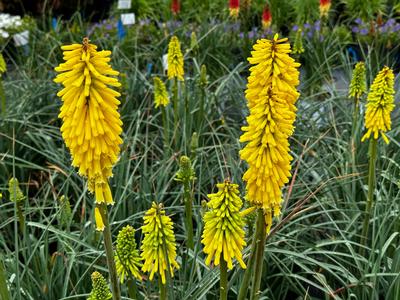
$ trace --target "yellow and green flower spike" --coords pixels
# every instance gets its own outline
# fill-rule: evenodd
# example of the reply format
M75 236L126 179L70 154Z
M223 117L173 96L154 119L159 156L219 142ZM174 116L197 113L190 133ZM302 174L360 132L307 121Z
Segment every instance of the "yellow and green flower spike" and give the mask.
M365 126L367 131L362 138L362 141L370 138L371 134L375 140L381 135L384 141L388 144L389 140L385 133L391 129L391 117L390 115L395 106L394 101L394 75L392 70L386 66L377 75L372 84L367 99L365 118Z
M239 141L247 144L240 152L240 157L248 163L248 169L242 177L246 184L247 198L250 203L264 210L265 220L268 232L272 222L272 217L280 215L282 196L282 187L289 181L292 157L290 154L289 137L293 134L297 108L295 104L299 96L296 87L299 83L299 72L297 68L301 65L288 55L291 51L287 38L279 39L277 33L272 40L260 39L253 47L252 55L248 60L251 64L246 93L247 105L251 113L247 118L247 126L242 127L243 133Z
M298 29L296 35L293 47L293 49L292 53L295 54L300 54L305 52L303 45L302 29Z
M175 36L173 36L170 41L169 43L168 50L168 67L167 74L169 79L177 78L179 80L183 81L184 79L184 62L180 44L179 39Z
M349 89L349 96L358 99L365 93L367 89L366 80L366 76L365 63L363 62L358 62L355 66L355 67L353 71L352 77Z
M210 265L212 260L217 267L220 263L221 259L225 260L229 269L233 269L233 259L237 260L242 268L247 268L242 258L242 252L243 248L246 244L244 237L245 233L244 228L245 223L243 218L240 213L243 203L239 196L238 185L227 180L223 183L217 184L218 192L213 194L209 194L208 197L210 200L207 205L211 209L205 213L203 219L205 224L201 242L205 245L203 251L207 254L206 265Z
M168 105L170 101L169 99L167 90L165 85L163 81L158 77L154 77L153 81L154 83L154 100L155 108L157 108L160 106L164 106L164 107Z
M118 110L120 93L108 87L117 87L121 85L116 78L109 76L116 76L120 73L113 70L109 64L111 51L97 51L97 46L90 44L88 38L84 38L82 44L75 44L62 46L65 63L61 63L55 70L60 73L53 81L60 83L65 87L57 94L63 101L59 116L62 120L61 132L66 144L70 151L73 160L72 165L79 168L79 174L88 178L88 190L95 194L96 204L114 204L108 180L112 175L112 168L118 159L121 143L122 123ZM104 230L104 225L98 208L96 205L95 214L97 230Z
M8 189L10 196L10 201L15 202L20 202L24 200L25 198L25 197L19 185L19 182L17 178L11 178L9 181L8 185Z
M129 225L127 225L119 231L117 238L116 248L115 255L115 260L117 272L122 284L126 278L128 278L133 275L136 279L141 280L140 268L142 267L141 258L138 250L136 245L135 236L135 231L133 227Z
M102 275L98 272L97 271L92 273L91 277L92 281L92 290L87 300L108 300L112 299L112 295L106 281Z
M0 76L4 73L5 73L7 69L6 68L6 64L3 56L1 52L0 55Z
M179 269L179 266L176 260L176 246L175 237L173 229L173 223L170 217L166 216L162 204L156 204L154 201L151 208L146 213L144 217L144 225L142 226L142 230L144 237L141 247L141 256L144 262L142 269L143 272L150 272L149 280L153 280L155 274L158 273L161 278L162 284L166 284L166 270L173 277L174 268Z

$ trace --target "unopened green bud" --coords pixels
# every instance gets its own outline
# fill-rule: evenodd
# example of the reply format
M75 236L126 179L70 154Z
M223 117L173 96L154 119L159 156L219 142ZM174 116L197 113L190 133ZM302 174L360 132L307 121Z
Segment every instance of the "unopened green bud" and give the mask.
M200 86L204 88L208 85L207 74L207 70L206 65L203 64L201 67L200 74L200 78L199 82Z
M190 47L192 50L192 51L196 52L200 49L199 48L197 37L195 32L193 31L191 34L191 40Z
M25 198L25 197L22 192L22 191L19 186L19 182L18 179L14 178L11 178L9 181L9 185L8 189L10 194L10 201L15 202L19 202L24 200Z
M68 225L70 221L72 216L72 212L70 202L68 198L64 195L63 195L58 199L60 206L60 211L59 220L62 225Z
M191 165L191 161L189 157L185 156L182 156L180 159L180 164L179 162L180 168L178 172L177 172L175 180L181 182L187 182L195 180L195 174L194 170Z
M91 277L92 281L92 291L90 295L89 296L88 300L108 300L112 299L112 295L105 279L98 271L92 273Z

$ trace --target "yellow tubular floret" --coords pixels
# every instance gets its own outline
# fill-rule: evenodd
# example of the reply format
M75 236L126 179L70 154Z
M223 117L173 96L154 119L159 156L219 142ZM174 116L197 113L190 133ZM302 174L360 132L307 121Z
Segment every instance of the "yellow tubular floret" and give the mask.
M282 191L282 187L289 181L292 158L289 153L290 151L288 138L293 134L294 128L293 124L296 117L296 110L295 103L300 95L295 88L299 83L299 73L297 69L300 65L289 56L290 46L286 38L280 40L276 34L273 40L260 39L253 47L252 56L247 60L253 65L250 69L246 93L250 114L247 118L247 126L241 127L244 132L240 138L241 142L248 143L240 152L240 157L248 163L248 169L243 176L243 180L246 181L247 199L255 206L263 208L268 229L271 225L272 217L280 214Z
M374 139L378 139L380 134L386 143L390 143L385 133L391 129L391 117L390 115L395 106L394 101L394 75L392 70L385 66L378 74L374 80L373 84L372 84L368 95L365 116L365 126L367 130L361 141L370 138L372 133Z
M120 150L122 125L118 111L119 100L116 98L121 95L107 86L117 87L121 85L117 79L109 76L115 76L120 74L109 66L111 51L96 51L97 47L91 43L85 38L83 44L76 44L61 46L65 62L54 69L59 73L54 81L61 84L65 87L57 94L63 101L59 116L63 122L61 128L62 136L71 153L73 166L78 167L80 175L88 178L88 190L95 194L96 203L114 204L108 180L112 173L112 168L118 158ZM103 225L99 224L100 220L98 212L96 212L97 229L101 230Z

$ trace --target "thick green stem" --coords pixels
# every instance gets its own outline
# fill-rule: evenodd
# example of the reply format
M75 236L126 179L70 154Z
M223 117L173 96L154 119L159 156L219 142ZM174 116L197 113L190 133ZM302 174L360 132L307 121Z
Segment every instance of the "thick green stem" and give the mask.
M256 249L254 273L254 279L250 299L255 300L259 299L261 279L262 276L264 252L266 239L266 226L264 218L263 211L259 209L257 221L256 240Z
M257 248L256 247L256 242L258 234L258 226L256 226L256 230L254 234L251 246L251 252L248 261L246 270L243 278L242 281L237 300L242 300L246 299L250 284L251 276L253 272L254 262L254 260Z
M137 288L135 279L131 278L130 277L127 281L128 294L131 299L137 299Z
M228 283L227 268L227 264L223 257L220 262L220 300L227 300L228 290Z
M22 201L17 201L17 216L18 214L19 227L22 235L24 234L25 222L25 221L22 209Z
M358 139L358 135L357 131L359 115L359 100L356 96L354 100L353 118L352 123L351 140L350 145L351 149L350 149L352 165L352 173L355 174L357 173L357 168L356 153L357 155L356 146L356 140ZM356 180L352 180L352 190L353 200L356 200Z
M5 300L10 300L11 298L7 285L5 269L3 263L2 255L0 253L0 299Z
M97 204L102 217L103 221L105 227L103 231L104 244L106 253L108 269L109 271L111 283L113 298L113 300L121 300L120 290L118 280L116 268L114 258L114 254L113 250L111 233L110 226L108 218L108 213L106 204Z
M377 154L377 139L372 138L370 139L369 150L369 161L368 184L368 197L366 206L365 211L365 218L363 224L361 239L361 250L360 252L363 256L365 249L366 241L367 241L369 225L374 198L375 182L375 166Z
M167 122L166 110L164 106L161 107L162 115L163 130L164 134L164 149L166 152L168 148L169 149L168 145L169 143L168 144L169 135L168 137L169 130L169 126Z
M187 238L187 246L188 248L194 250L193 226L192 207L192 203L190 186L189 182L185 181L184 184L184 192L185 212L185 218Z
M5 94L2 81L1 77L0 76L0 93L1 107L3 116L7 115L6 114L6 103Z
M178 119L179 115L178 100L178 79L176 78L174 78L173 87L173 100L174 118L174 130L177 130Z
M166 300L167 298L167 285L162 283L161 277L159 277L159 286L160 296L160 300Z

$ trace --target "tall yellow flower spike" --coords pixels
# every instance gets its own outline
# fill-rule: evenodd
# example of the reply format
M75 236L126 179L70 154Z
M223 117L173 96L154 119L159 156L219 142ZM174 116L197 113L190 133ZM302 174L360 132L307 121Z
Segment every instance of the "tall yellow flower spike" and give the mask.
M112 167L117 161L120 150L122 127L122 122L117 110L120 102L117 98L120 94L107 86L119 87L120 84L117 79L106 75L116 76L120 73L113 70L109 64L111 51L96 51L97 47L89 42L88 38L83 38L83 44L75 44L62 46L65 63L61 63L55 70L61 73L54 79L55 83L60 83L65 87L57 94L63 101L59 116L62 120L61 132L64 140L71 153L73 166L79 168L79 174L88 178L88 188L90 192L94 192L96 203L114 204L108 180L112 173ZM98 231L104 228L99 211L96 207L95 215Z
M180 44L179 39L175 36L173 36L170 41L169 43L168 50L168 67L167 72L169 80L170 79L177 78L182 81L184 80L183 75L184 77L184 62Z
M272 40L260 39L253 47L252 56L247 60L253 65L250 69L246 93L250 114L247 118L248 125L241 128L244 132L239 141L248 143L240 152L240 157L248 163L248 169L243 176L243 180L246 181L247 199L253 205L263 208L268 232L272 222L272 217L280 215L282 193L281 188L289 181L291 166L291 158L288 138L293 134L294 128L293 124L296 117L296 110L295 103L300 95L295 88L299 83L299 72L297 68L301 65L293 60L289 55L291 51L287 38L279 39L277 33Z
M378 73L371 86L367 99L365 118L365 126L367 131L362 138L362 141L369 139L372 133L374 139L378 139L379 133L387 144L390 142L385 133L391 129L391 119L390 114L393 110L395 106L394 101L394 75L392 70L386 66Z
M168 264L171 277L173 277L174 268L179 269L179 265L176 261L176 247L175 236L173 230L173 223L170 217L166 216L162 204L157 205L154 201L151 208L146 213L144 217L144 225L142 226L142 230L144 237L141 247L142 252L141 256L144 261L142 269L143 272L150 272L149 280L153 280L155 273L159 273L163 284L166 284L166 275L165 271L168 270Z
M154 77L154 100L155 108L157 108L160 106L164 106L164 107L168 105L170 101L169 100L169 99L166 87L162 80L158 77Z
M238 185L232 184L227 180L223 183L217 184L218 192L213 194L209 194L207 198L211 199L207 205L211 210L205 213L203 218L205 225L202 237L202 243L205 245L203 251L208 255L205 262L208 266L214 258L214 265L219 265L221 257L226 261L229 269L233 268L232 258L236 258L243 269L247 267L242 258L242 253L243 247L247 244L244 240L244 218L240 215L240 210L242 206L242 201L239 196Z

